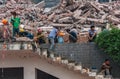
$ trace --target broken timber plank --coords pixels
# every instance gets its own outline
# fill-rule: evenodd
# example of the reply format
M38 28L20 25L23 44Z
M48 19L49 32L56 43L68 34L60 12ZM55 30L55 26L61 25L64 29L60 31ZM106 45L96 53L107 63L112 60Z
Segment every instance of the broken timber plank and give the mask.
M61 27L69 27L73 25L71 24L62 24L55 23L51 24L52 26Z
M45 6L45 1L42 1L40 2L33 7L40 7L41 8Z
M91 6L93 6L96 10L100 12L102 10L96 6L96 5L91 2L91 4L90 2Z
M90 18L79 17L79 19L86 21L90 21L100 23L102 22L100 20L102 19L98 19Z
M74 10L74 15L72 15L76 18L80 16L82 12L82 10L76 10L75 12Z

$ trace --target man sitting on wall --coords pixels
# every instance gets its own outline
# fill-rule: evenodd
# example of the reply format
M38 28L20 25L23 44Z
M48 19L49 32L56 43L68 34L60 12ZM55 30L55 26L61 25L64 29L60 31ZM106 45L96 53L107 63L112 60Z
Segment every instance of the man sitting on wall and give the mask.
M69 39L71 43L76 43L78 39L77 35L78 37L78 32L76 28L77 27L74 27L70 30L69 35Z
M46 42L45 37L45 35L44 35L42 30L40 29L37 30L38 32L36 37L34 37L34 41L35 40L40 44L42 44Z
M95 40L97 33L95 29L95 26L91 26L89 32L88 30L89 35L88 33L89 42L93 42Z

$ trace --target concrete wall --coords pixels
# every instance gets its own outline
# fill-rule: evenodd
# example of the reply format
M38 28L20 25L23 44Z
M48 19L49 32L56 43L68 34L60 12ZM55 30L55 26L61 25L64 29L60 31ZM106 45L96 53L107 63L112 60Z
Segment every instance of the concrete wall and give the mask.
M59 78L60 79L81 79L79 78L84 79L91 79L90 77L86 76L80 74L69 70L65 68L55 64L47 63L49 62L45 60L47 59L43 59L36 53L31 52L33 51L0 51L0 61L1 65L0 63L0 68L17 67L24 67L24 79L35 79L35 70L36 68L52 75ZM2 55L4 55L1 53L4 53L5 57L3 59Z
M113 61L110 57L109 58L107 54L102 51L93 43L84 43L82 44L76 43L74 44L57 44L55 49L55 53L59 54L60 56L65 57L70 60L74 60L75 62L82 63L83 66L86 67L90 68L95 67L99 70L100 70L100 68L105 59L110 59L111 63L112 68L113 66L112 73L113 76L118 78L119 77L120 79L120 73L117 72L120 72L120 67L117 63L113 62ZM44 48L48 48L49 46L47 45L43 46L45 45L41 46Z

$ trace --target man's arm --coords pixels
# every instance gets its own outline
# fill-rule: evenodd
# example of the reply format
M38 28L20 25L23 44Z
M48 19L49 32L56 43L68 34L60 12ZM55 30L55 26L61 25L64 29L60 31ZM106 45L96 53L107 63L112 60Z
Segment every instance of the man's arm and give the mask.
M102 69L110 69L112 67L105 64L103 64L102 67Z
M44 34L40 34L42 35L38 35L37 38L37 39L44 36Z
M90 39L92 40L96 35L97 33L96 31Z
M90 34L89 30L87 34L88 34L88 39L91 40Z

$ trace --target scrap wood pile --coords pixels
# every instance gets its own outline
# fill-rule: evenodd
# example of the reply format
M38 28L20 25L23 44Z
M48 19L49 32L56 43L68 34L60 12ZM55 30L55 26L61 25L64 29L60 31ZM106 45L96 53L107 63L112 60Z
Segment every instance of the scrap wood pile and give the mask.
M32 3L31 1L21 0L8 0L5 6L0 7L0 18L5 17L3 16L10 17L11 13L9 12L14 11L16 11L22 19L25 25L26 24L30 22L28 21L35 21L35 25L36 23L39 27L40 24L43 25L52 23L53 25L60 26L70 26L72 24L81 24L79 25L89 24L91 22L102 24L103 23L109 22L113 23L120 24L120 1L109 3L103 3L103 4L96 2L84 2L80 1L72 2L72 0L71 0L67 2L67 0L62 0L60 4L59 5L55 7L50 9L50 11L46 12L46 8L44 8L45 4L44 1L37 4Z
M10 19L12 10L13 11L16 11L21 19L21 23L25 25L28 30L30 26L31 27L30 29L35 31L36 28L44 26L45 27L51 26L49 25L56 26L66 28L71 28L72 26L76 26L80 28L80 29L83 28L83 29L86 28L85 25L91 25L91 23L99 25L100 24L112 23L113 24L120 25L120 1L117 1L109 3L100 3L91 1L77 1L73 2L73 0L61 0L61 1L57 6L50 8L49 9L44 7L45 6L45 2L43 1L37 4L35 4L28 0L8 0L5 5L0 5L0 18L6 17L6 18ZM89 28L88 26L87 28Z
M93 22L94 23L100 24L107 23L120 24L120 0L119 2L107 3L103 3L103 4L95 2L78 2L71 4L73 5L65 6L67 7L63 8L63 11L61 7L55 10L48 18L49 19L55 21L57 22L55 23L61 23L60 27L61 26L68 26L64 24L79 24L77 25L81 24L79 25L83 24L82 25L86 24L90 25L89 23ZM51 18L50 16L55 16Z
M18 15L23 19L28 19L25 17L33 17L34 15L34 18L37 14L38 13L39 15L39 12L44 5L44 4L42 1L43 4L42 5L40 4L42 3L36 4L35 4L28 0L17 0L17 2L14 0L8 0L5 5L0 5L0 18L7 17L5 18L10 18L11 16L11 12L15 11L15 13L16 11ZM38 6L40 5L41 5L42 6Z

